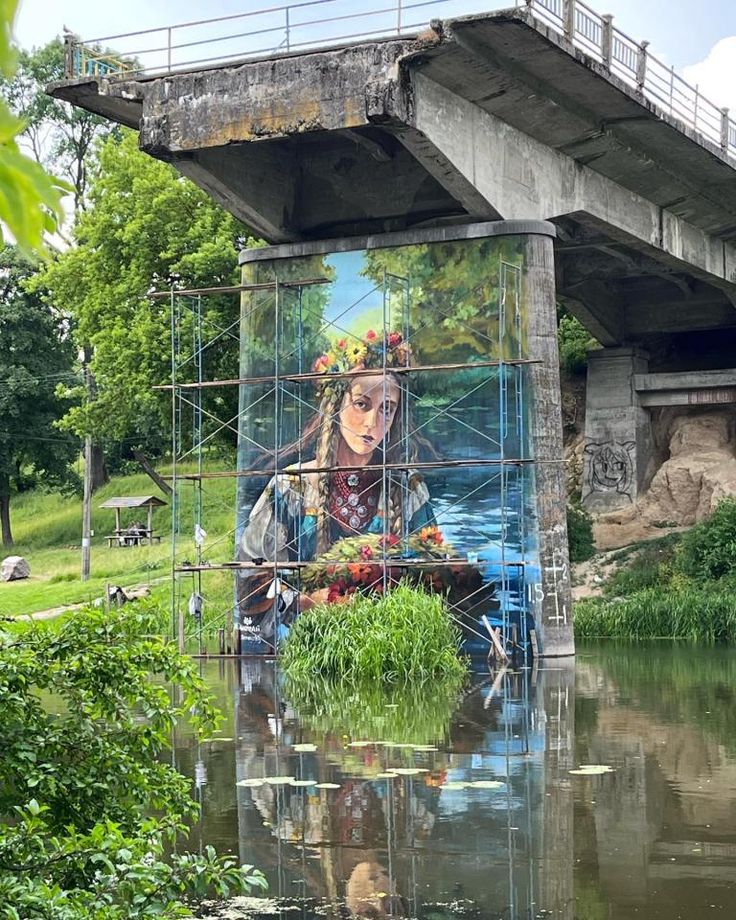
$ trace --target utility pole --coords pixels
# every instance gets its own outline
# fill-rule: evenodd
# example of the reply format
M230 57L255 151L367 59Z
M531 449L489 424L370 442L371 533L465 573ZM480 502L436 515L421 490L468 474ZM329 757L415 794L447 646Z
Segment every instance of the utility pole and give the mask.
M91 506L92 488L92 436L88 433L85 438L84 457L84 481L83 504L82 545L82 560L81 581L89 580L90 570ZM91 394L91 377L88 367L85 361L84 372L88 398Z

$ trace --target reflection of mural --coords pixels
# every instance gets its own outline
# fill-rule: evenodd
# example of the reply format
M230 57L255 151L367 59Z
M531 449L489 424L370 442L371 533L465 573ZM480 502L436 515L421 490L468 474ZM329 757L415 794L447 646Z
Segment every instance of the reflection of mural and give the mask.
M294 616L318 603L339 601L355 592L383 592L403 578L448 595L453 614L474 628L485 614L498 626L504 617L526 628L524 573L536 560L536 540L530 513L534 477L527 473L526 314L523 280L524 244L519 236L410 245L289 258L258 250L243 271L255 288L245 295L241 328L241 394L237 538L238 552L238 626L249 651L271 650Z
M307 918L455 917L447 902L459 900L458 916L485 918L549 915L572 920L572 824L562 820L562 809L572 810L569 770L574 764L572 744L574 684L572 668L520 671L503 670L480 678L441 712L433 710L432 690L411 698L417 713L401 712L400 694L373 688L367 703L372 713L365 719L360 710L361 694L342 687L342 700L302 699L294 685L274 686L272 702L266 700L264 675L273 673L264 662L262 675L241 692L233 735L237 736L236 777L242 784L237 791L240 855L244 861L256 861L269 877L270 897L288 896ZM296 785L258 778L294 776ZM548 861L549 875L539 869Z
M588 493L614 491L632 498L633 466L632 453L636 444L630 441L626 442L607 441L598 443L593 442L586 445L584 452L587 458L587 468L585 478Z

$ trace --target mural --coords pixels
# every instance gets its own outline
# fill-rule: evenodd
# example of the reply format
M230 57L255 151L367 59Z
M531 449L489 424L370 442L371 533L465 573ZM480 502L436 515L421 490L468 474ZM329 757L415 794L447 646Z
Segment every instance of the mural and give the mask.
M526 628L525 580L537 562L532 510L534 478L526 433L530 397L527 370L523 237L498 237L280 258L258 250L246 265L241 320L241 367L237 535L237 615L243 650L270 652L298 613L323 602L342 603L357 591L381 594L403 579L446 595L453 615L486 646L487 624L513 619L523 633Z

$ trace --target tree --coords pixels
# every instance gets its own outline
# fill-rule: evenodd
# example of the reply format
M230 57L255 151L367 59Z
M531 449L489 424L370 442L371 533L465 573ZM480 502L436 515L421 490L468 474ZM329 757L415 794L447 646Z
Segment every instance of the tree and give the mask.
M36 162L64 177L73 189L74 212L84 208L91 156L95 139L113 130L110 122L85 110L49 96L45 91L49 83L64 79L64 45L58 38L42 47L29 51L21 50L18 54L17 68L13 76L0 83L0 92L12 111L24 124L19 141L27 143Z
M175 646L156 638L162 619L154 607L137 604L121 610L82 612L53 631L43 624L22 632L0 633L0 733L3 739L3 755L0 759L0 811L13 819L0 824L0 916L7 918L53 918L57 920L136 920L193 916L183 902L213 894L222 896L266 887L263 875L231 857L219 858L210 846L202 856L177 853L165 858L199 810L190 795L190 782L160 756L170 745L172 726L187 717L199 734L212 731L218 716L193 663L177 653ZM176 685L175 703L170 695L170 685Z
M178 175L173 168L139 152L135 133L123 130L120 136L109 136L102 142L90 179L88 209L80 214L74 233L76 244L42 269L36 285L46 288L51 303L63 304L73 317L75 341L93 348L90 366L98 388L94 400L81 403L70 410L64 422L67 430L113 441L128 440L129 446L160 454L169 443L171 428L170 395L150 388L171 380L169 303L147 299L147 292L174 284L181 288L206 287L231 284L237 280L237 253L247 236L247 230L192 183ZM222 335L216 345L206 350L206 377L238 376L237 326L234 335ZM231 325L240 313L237 297L207 297L203 307L204 335L214 339L218 329ZM206 395L213 413L231 418L237 411L237 388Z
M38 163L21 153L16 138L24 128L23 122L12 114L5 102L0 99L0 223L6 226L22 250L27 253L44 251L44 234L53 232L63 220L61 199L68 186L63 182L48 175ZM7 80L15 73L16 55L11 46L12 28L18 0L0 0L0 72Z
M58 432L53 426L69 408L69 401L57 395L57 387L73 377L74 350L64 320L43 301L38 293L30 294L24 288L24 282L34 270L14 246L0 249L0 521L3 545L13 545L10 518L10 500L13 487L18 488L29 473L47 485L70 483L70 461L78 451L78 442L74 437Z

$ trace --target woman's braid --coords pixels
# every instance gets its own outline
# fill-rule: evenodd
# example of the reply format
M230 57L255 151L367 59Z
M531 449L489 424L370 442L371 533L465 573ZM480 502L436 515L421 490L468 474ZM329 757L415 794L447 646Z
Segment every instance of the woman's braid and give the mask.
M316 553L320 554L326 552L330 544L330 513L329 509L330 489L330 473L324 470L333 466L335 460L336 422L335 417L337 406L337 399L335 395L324 395L320 405L321 423L318 435L316 449L316 467L324 471L318 473L318 491Z

